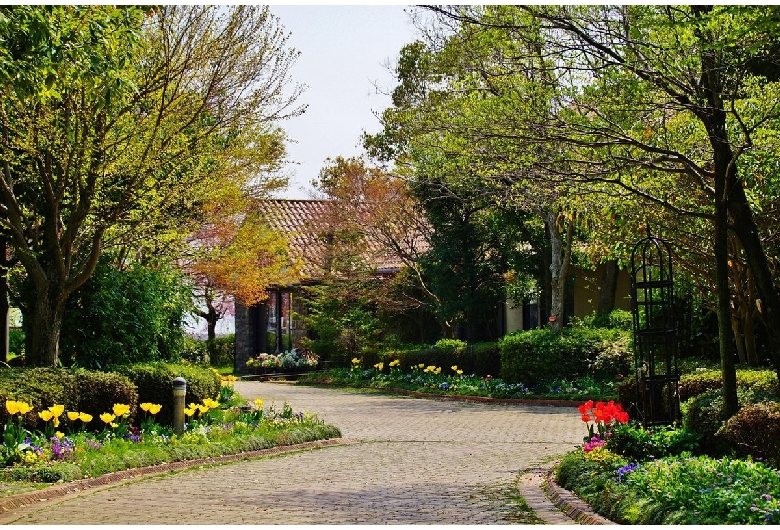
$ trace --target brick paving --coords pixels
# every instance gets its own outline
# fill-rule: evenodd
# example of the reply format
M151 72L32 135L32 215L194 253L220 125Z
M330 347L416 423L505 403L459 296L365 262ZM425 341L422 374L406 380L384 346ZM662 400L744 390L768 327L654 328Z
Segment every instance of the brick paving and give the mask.
M546 524L573 524L572 520L551 506L537 485L545 463L573 448L582 439L583 427L575 408L461 402L400 397L296 386L282 383L237 382L236 389L247 399L261 398L280 409L286 401L296 410L316 411L322 419L339 427L344 437L359 439L360 443L285 454L278 456L165 474L86 491L12 510L0 517L1 523L28 524L503 524L528 521L519 517L510 495L518 490ZM533 470L518 478L519 472Z

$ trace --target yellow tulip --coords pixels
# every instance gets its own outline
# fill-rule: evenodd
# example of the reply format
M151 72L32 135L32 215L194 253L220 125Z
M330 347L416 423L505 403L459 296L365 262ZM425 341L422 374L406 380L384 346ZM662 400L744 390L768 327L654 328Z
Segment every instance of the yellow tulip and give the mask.
M63 414L64 410L64 405L58 405L56 404L50 407L49 408L49 409L55 417L58 417Z
M420 363L418 366L419 369L421 369L425 367L424 363Z
M79 412L75 412L69 411L68 413L67 411L67 416L70 421L75 421L79 419L80 414Z
M143 403L142 402L139 406L143 411L148 412L152 404L153 403L147 402Z
M59 423L59 418L56 416L55 415L52 419L52 424L55 428L58 427L59 427L60 421Z
M454 365L450 368L455 372L459 371L458 370L458 369L457 365Z
M117 417L122 416L128 415L130 411L130 406L125 404L114 404L113 407L113 412Z
M18 408L18 412L21 414L25 414L31 411L33 408L31 405L23 401L17 401L16 403Z
M356 365L360 363L360 360L357 358L353 358L351 362Z
M191 417L195 412L195 410L194 409L186 408L184 410L184 414L189 417Z
M463 374L463 370L459 369L458 371L457 369L457 375L461 375Z
M198 404L193 407L193 408L197 408L198 411L199 409L200 414L204 414L204 413L208 412L209 408L208 406L202 404Z
M161 411L162 405L160 404L149 404L151 405L148 411L150 414L155 415Z
M104 413L100 415L100 418L104 423L109 424L115 419L116 419L116 416L112 414L108 413Z
M203 400L203 404L210 409L213 409L218 408L219 404L218 402L212 399L208 398L207 398Z
M81 412L80 414L79 412L79 418L82 422L86 423L90 422L93 418L93 416L87 413L85 413Z
M38 413L39 417L43 420L45 421L49 421L53 418L53 414L50 410L46 410Z
M55 434L56 437L60 439L61 439L65 436L64 433L60 432L61 431L56 431Z
M5 405L7 410L10 415L14 415L18 413L19 413L19 409L18 402L10 400L7 400Z
M254 404L260 409L264 408L263 407L263 400L259 398L254 400Z
M118 426L119 425L113 422L110 422L109 425L113 428L117 428Z

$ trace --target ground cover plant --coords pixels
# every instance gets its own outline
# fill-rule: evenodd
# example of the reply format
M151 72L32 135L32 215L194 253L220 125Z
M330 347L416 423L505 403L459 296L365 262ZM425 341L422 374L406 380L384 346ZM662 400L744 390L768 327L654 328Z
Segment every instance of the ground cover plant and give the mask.
M106 404L105 411L97 417L77 410L68 410L59 403L37 412L28 402L6 399L3 406L9 417L3 432L3 442L0 446L0 482L18 481L46 483L92 477L120 470L169 462L232 454L341 436L337 428L326 424L308 412L295 411L286 403L280 408L273 403L266 405L260 399L248 405L233 389L234 376L221 376L223 382L219 395L196 402L189 402L185 409L186 421L184 433L176 435L170 426L156 421L164 405L150 402L139 403L137 421L130 422L131 405L126 403ZM42 430L29 430L23 425L22 417L34 412L45 422ZM4 487L1 491L16 491Z
M556 469L556 481L563 487L573 491L602 515L620 524L780 524L780 476L777 469L764 462L727 456L717 458L699 454L699 435L686 429L667 426L644 428L628 420L620 405L588 402L582 405L580 411L588 429L582 445L565 456Z
M521 382L508 383L500 378L489 375L484 377L465 373L456 365L445 367L422 363L412 366L407 371L402 368L399 359L388 363L380 362L368 368L363 368L363 361L357 357L352 359L350 368L335 368L322 372L307 374L298 379L298 384L313 384L385 390L397 389L421 392L426 394L472 396L512 399L540 398L561 400L590 398L597 399L610 399L616 396L616 381L596 379L588 375L571 378L558 378L543 382L529 388Z

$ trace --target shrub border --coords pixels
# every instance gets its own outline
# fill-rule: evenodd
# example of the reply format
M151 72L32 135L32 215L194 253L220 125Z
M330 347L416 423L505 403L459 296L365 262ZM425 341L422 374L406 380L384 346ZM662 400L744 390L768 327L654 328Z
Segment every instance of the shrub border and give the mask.
M127 480L186 469L194 466L228 463L274 455L341 445L360 444L360 440L352 438L332 438L270 448L234 454L180 461L157 465L134 468L85 479L81 479L61 485L53 486L36 491L23 493L0 498L0 514L6 514L12 510L26 507L35 503L51 500L71 494L80 493L95 487L115 484ZM9 522L0 521L1 525Z

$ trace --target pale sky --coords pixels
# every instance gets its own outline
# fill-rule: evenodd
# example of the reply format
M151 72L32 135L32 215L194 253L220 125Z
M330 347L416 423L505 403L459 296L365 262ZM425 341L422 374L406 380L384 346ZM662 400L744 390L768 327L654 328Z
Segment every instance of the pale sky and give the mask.
M310 199L310 182L316 178L327 157L361 155L360 138L363 131L378 132L381 126L372 111L380 112L391 104L388 96L376 92L375 84L388 92L395 85L392 73L384 65L394 65L401 47L415 40L416 32L409 15L413 7L398 5L354 5L326 6L270 5L271 9L290 36L288 44L302 53L290 72L294 82L305 84L308 88L298 101L309 105L305 115L284 121L281 125L297 143L288 145L288 157L296 163L287 167L291 185L281 198Z

